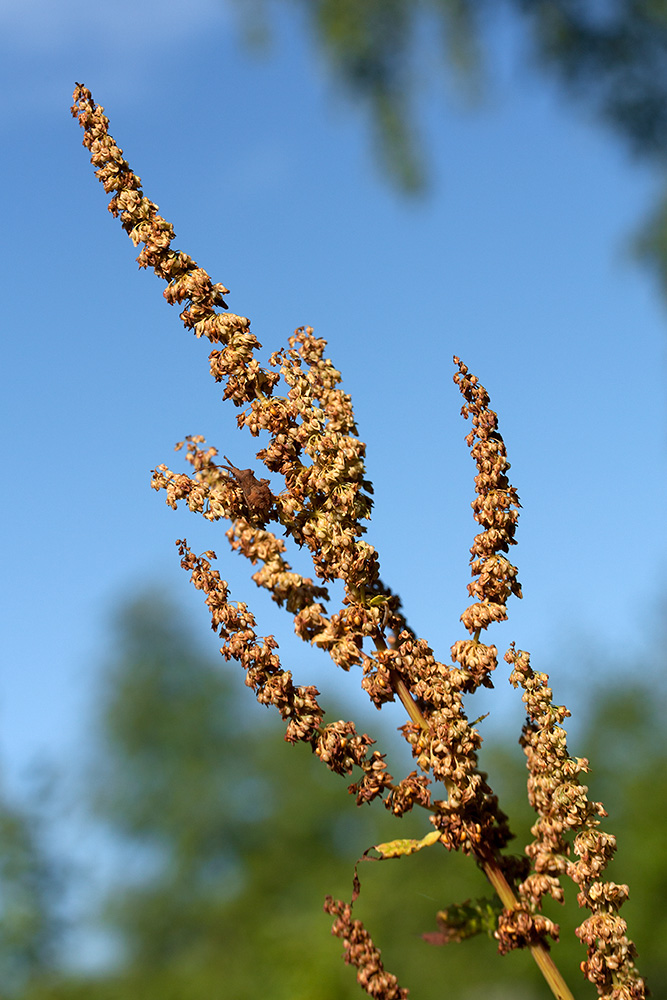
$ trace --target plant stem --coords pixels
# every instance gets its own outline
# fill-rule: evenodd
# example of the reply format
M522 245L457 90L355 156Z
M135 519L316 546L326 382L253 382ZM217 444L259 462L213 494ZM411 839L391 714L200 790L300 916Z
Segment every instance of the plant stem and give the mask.
M575 1000L551 956L546 946L539 942L530 946L531 953L553 994L559 1000ZM478 852L477 859L485 874L506 909L512 909L519 905L514 893L499 867L497 859L491 855L487 856Z
M552 958L546 945L540 942L529 946L531 953L554 997L558 1000L574 1000L573 996ZM498 860L493 854L477 851L476 858L490 883L506 909L511 910L519 906L516 896L501 870ZM428 722L414 700L407 686L396 670L389 670L392 687L405 708L412 722L426 731L430 728ZM379 636L374 640L377 649L386 649L386 642Z

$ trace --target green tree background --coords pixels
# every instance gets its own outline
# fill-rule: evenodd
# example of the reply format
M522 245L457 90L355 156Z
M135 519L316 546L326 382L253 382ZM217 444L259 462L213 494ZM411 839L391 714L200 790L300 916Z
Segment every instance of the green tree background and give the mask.
M57 865L53 862L40 813L32 808L19 807L4 796L0 801L0 982L5 996L21 995L26 984L49 975L57 964L57 951L60 928L56 898L63 888Z
M352 970L344 966L321 905L327 892L350 898L353 863L369 845L399 836L422 836L428 825L419 815L396 821L382 809L357 809L344 781L330 774L305 747L284 744L281 725L257 705L230 666L202 654L174 605L157 594L146 594L121 610L101 704L95 779L89 791L90 820L101 823L120 845L117 879L99 906L99 920L122 945L116 965L100 974L72 974L41 953L56 944L54 899L46 891L48 866L37 850L29 822L17 817L1 827L6 864L1 873L7 931L0 941L0 967L22 966L10 979L13 996L26 1000L116 1000L132 997L190 1000L267 997L276 1000L361 996ZM593 791L604 797L620 847L610 877L630 883L632 896L625 910L655 997L664 994L667 983L665 950L667 867L663 845L667 749L655 665L648 665L631 686L591 692L590 718L573 752L591 755ZM428 946L419 935L435 928L435 912L446 905L486 894L485 880L468 859L432 850L398 861L361 864L362 893L358 906L391 968L418 998L540 998L545 990L528 954L497 957L494 942L484 936L444 948ZM532 819L525 801L525 770L514 732L499 746L488 744L484 763L511 816L521 849ZM557 955L576 992L582 951L573 934L578 909L570 893L571 907L553 907L563 931ZM123 851L146 859L143 875L127 877ZM390 754L400 754L397 739Z

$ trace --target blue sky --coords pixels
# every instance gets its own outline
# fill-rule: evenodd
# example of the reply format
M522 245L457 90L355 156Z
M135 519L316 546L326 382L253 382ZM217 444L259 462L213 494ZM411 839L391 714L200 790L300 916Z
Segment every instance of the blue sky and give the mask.
M202 433L241 468L253 462L253 441L237 432L233 413L208 375L207 348L183 330L156 277L136 269L134 248L110 215L69 108L75 79L90 87L147 193L176 228L177 244L230 288L229 307L249 317L268 354L299 325L310 324L324 337L352 395L377 499L368 538L380 551L384 579L402 594L410 620L443 659L462 631L458 618L465 605L473 475L451 360L458 353L491 392L524 508L514 554L525 594L493 637L502 651L513 640L533 653L535 666L549 669L558 695L576 691L591 654L608 658L611 675L652 647L664 592L665 332L665 309L649 276L630 259L628 241L656 196L657 178L625 155L620 143L519 62L521 38L502 24L492 36L497 71L485 102L471 111L425 68L420 113L432 170L432 192L420 201L401 198L384 180L372 155L365 114L337 92L294 12L278 14L273 46L255 53L243 45L235 18L223 2L142 3L24 2L0 5L5 364L2 395L5 434L3 607L5 615L0 706L0 755L6 783L13 789L36 758L75 770L89 745L96 684L113 651L109 617L117 603L155 581L175 595L212 651L217 650L204 610L179 567L173 539L186 535L194 549L216 548L236 599L249 599L264 632L278 632L297 678L328 686L323 659L285 636L290 629L227 551L222 528L170 510L149 486L151 467L176 461L172 445L189 433ZM521 717L517 698L498 675L502 711Z

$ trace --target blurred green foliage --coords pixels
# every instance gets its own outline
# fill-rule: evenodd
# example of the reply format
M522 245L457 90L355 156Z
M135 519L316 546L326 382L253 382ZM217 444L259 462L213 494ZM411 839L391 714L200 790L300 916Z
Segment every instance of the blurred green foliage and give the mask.
M362 0L290 0L290 7L300 6L315 48L331 72L336 86L367 110L380 161L387 174L400 190L413 193L423 191L428 181L428 161L420 128L420 97L451 77L465 93L478 95L493 88L493 67L508 18L514 21L522 44L515 46L532 69L556 80L578 107L609 125L632 153L656 166L667 193L667 0L509 0L504 4L480 0ZM638 255L650 265L667 293L667 234L663 195L648 218L642 222L635 244ZM272 35L268 0L236 1L249 38Z
M17 807L6 798L0 801L0 980L2 997L18 996L30 981L48 974L53 964L60 928L55 900L59 887L56 866L51 862L40 816L30 809Z
M345 967L322 906L326 893L349 900L354 863L371 844L401 836L423 836L430 828L425 813L395 820L381 808L356 808L343 779L328 772L306 747L284 744L281 725L259 708L228 667L201 654L171 603L150 594L127 607L120 616L100 722L100 742L91 807L134 864L119 864L118 879L103 905L103 922L124 946L116 968L94 976L57 973L35 962L20 1000L154 1000L251 1000L336 1000L362 996L352 970ZM619 836L620 848L609 877L631 884L631 898L624 912L640 949L640 964L656 996L667 995L665 890L667 885L663 814L666 799L667 755L660 699L648 683L596 694L588 732L577 741L592 760L591 789L603 797L611 814L606 826ZM546 996L544 984L527 954L497 957L494 942L485 936L440 948L425 944L420 934L436 929L435 913L450 904L489 894L485 880L472 861L432 847L405 859L360 864L362 894L355 908L382 949L387 966L418 999L452 997L531 1000ZM516 827L519 845L526 843L531 817L525 799L525 770L514 732L506 749L487 747L484 762ZM552 916L561 922L563 940L553 951L577 996L586 990L577 967L583 951L571 932L581 918L572 892L569 907L554 906ZM50 918L46 897L32 894L35 949ZM7 936L0 940L0 962L8 962L16 944ZM21 859L32 841L25 823L19 838ZM15 955L31 955L31 933L26 934ZM3 873L3 889L17 883L10 866Z

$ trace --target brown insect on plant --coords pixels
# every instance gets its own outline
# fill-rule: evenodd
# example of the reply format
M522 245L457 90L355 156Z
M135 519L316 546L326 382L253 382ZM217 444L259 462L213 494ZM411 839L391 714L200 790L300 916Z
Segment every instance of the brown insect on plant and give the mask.
M274 499L270 487L270 480L263 478L259 481L251 469L240 469L234 466L228 457L224 456L227 466L221 465L220 467L230 472L238 484L242 492L249 511L258 524L265 525L268 520Z

